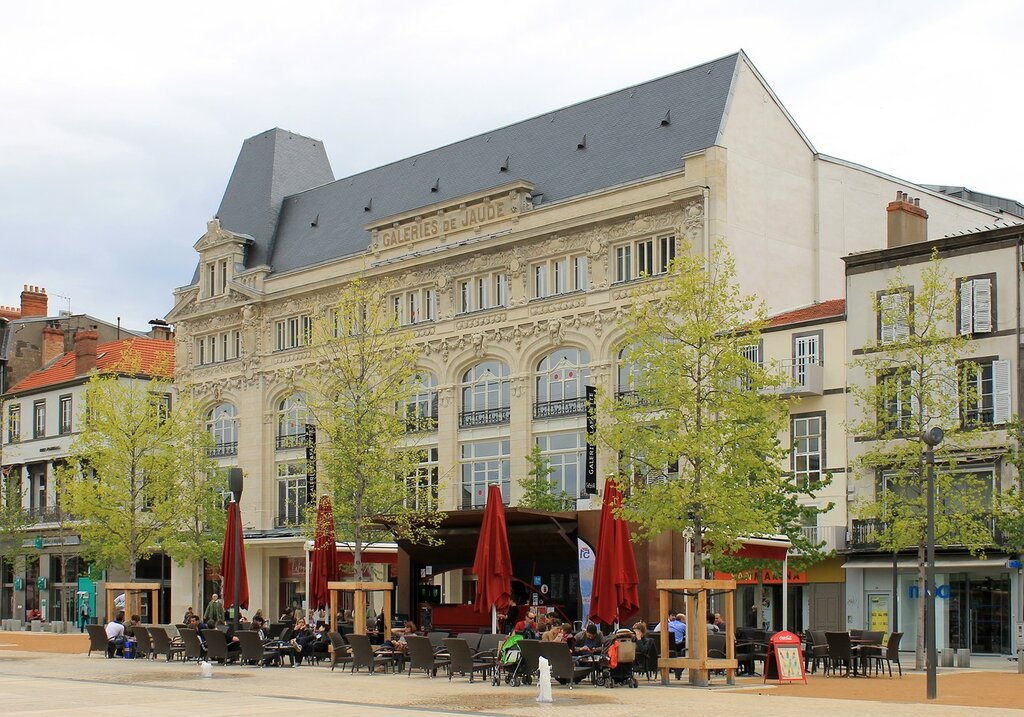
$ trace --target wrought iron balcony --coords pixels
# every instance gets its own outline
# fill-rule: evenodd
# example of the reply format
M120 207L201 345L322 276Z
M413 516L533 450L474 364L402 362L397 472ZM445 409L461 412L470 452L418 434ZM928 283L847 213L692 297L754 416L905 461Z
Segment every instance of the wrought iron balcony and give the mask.
M405 421L405 429L407 433L424 433L437 431L438 421L436 413L428 416L412 415L407 415Z
M649 400L645 397L641 396L639 392L632 390L620 391L616 392L616 400L621 404L627 407L645 407L651 405Z
M497 408L488 409L477 411L465 411L460 413L459 420L459 428L468 428L492 425L499 425L509 423L510 415L510 407L499 407Z
M237 455L238 451L238 445L237 440L233 442L221 443L217 444L208 450L208 456L213 458L231 456Z
M281 450L304 447L306 440L306 432L284 435L277 435L275 441L275 450Z
M67 520L72 517L65 512L61 515L61 510L56 506L36 506L24 509L23 513L26 519L36 524L45 523L53 523L62 519Z
M586 415L586 397L576 397L549 401L537 402L534 406L534 410L533 414L535 419L545 419L579 415Z
M879 548L879 534L885 529L885 525L880 519L853 519L847 538L847 542L849 547L854 550L870 550Z

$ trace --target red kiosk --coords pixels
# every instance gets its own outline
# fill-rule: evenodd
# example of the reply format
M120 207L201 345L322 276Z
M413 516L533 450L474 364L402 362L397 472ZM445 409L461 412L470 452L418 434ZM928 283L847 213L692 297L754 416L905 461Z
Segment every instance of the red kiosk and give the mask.
M782 631L772 636L769 641L767 653L765 660L764 683L771 679L777 679L779 683L800 681L807 682L805 672L800 637L792 632Z

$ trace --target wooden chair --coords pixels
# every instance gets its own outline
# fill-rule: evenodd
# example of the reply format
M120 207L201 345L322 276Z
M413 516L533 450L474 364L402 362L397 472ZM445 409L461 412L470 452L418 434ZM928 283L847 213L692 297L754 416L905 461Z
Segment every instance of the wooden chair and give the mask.
M111 644L107 638L104 626L89 624L85 626L89 637L89 647L87 657L91 656L91 652L95 650L109 657L109 648Z
M444 638L444 646L447 650L450 659L449 672L449 681L455 672L469 676L469 680L472 684L475 672L481 672L486 677L494 667L494 660L483 660L475 657L468 644L465 640L458 638Z
M408 649L408 674L410 678L413 670L422 669L431 677L436 677L438 668L450 666L450 660L444 656L437 655L434 651L429 638L415 635L407 635L405 638Z
M185 649L183 645L173 645L165 628L157 626L149 628L149 632L153 647L154 657L161 654L166 656L166 661L171 661L175 655L183 655Z
M567 644L558 642L540 642L540 655L549 661L551 669L551 676L562 684L568 684L570 689L594 671L596 665L579 665L573 663L571 652Z
M345 639L341 633L332 631L327 634L331 645L331 670L333 671L338 664L351 664L353 660L350 647L345 641Z
M386 674L388 666L393 664L393 656L376 654L374 652L368 636L359 634L351 634L347 638L352 651L351 669L354 673L357 668L365 667L371 675L375 674L375 670L378 665L383 667Z

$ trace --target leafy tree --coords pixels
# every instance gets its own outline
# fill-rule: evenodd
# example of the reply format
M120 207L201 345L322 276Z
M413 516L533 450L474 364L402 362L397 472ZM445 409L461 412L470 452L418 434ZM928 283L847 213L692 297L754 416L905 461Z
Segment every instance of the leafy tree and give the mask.
M408 482L416 484L420 458L413 432L407 431L410 417L406 409L413 390L419 351L412 342L410 332L397 326L397 318L387 308L388 288L384 283L356 280L341 288L328 318L313 323L310 340L312 359L300 383L317 430L318 480L331 496L339 538L353 542L355 578L366 578L362 555L364 547L386 537L378 519L386 515L396 537L417 542L433 542L433 530L443 517L432 500L417 500ZM315 513L315 506L307 506L307 530Z
M531 468L526 478L521 479L517 482L523 490L523 495L519 502L519 506L535 510L556 512L570 510L574 502L573 498L560 488L559 482L550 478L554 471L547 460L542 454L539 446L535 444L527 458Z
M648 538L667 530L680 531L692 525L695 542L696 575L702 574L702 554L707 552L715 562L736 548L744 535L776 533L784 518L775 496L792 490L780 466L785 452L777 437L785 422L785 403L773 390L780 378L744 357L744 348L757 341L766 311L753 297L743 295L736 284L734 262L723 246L718 244L708 259L684 246L668 277L650 289L638 290L622 322L635 342L626 349L625 360L634 366L630 400L601 399L602 409L611 419L602 422L599 438L620 456L629 494L622 515L637 525L640 537Z
M23 488L20 474L10 473L0 473L0 575L4 574L4 565L10 565L14 570L21 559L37 552L33 547L24 547L27 536L26 530L34 523L23 507ZM0 402L0 430L6 435L7 406ZM3 441L0 439L0 465L3 465ZM3 605L0 605L0 617L13 617L3 615Z
M935 542L938 547L963 546L978 554L991 542L991 499L986 481L969 473L956 471L957 458L968 454L979 433L962 428L957 401L972 401L970 382L958 380L975 370L970 363L958 364L969 339L957 333L955 320L957 301L954 278L935 253L920 273L919 281L910 291L900 270L896 271L884 290L873 300L882 326L881 337L863 348L863 353L852 363L863 374L863 380L850 379L850 388L857 413L850 417L850 432L866 440L857 442L863 448L853 462L858 469L878 478L874 496L854 503L853 512L860 518L876 520L879 549L890 552L917 548L920 595L925 596L927 477L923 459L921 435L934 424L943 427L947 438L935 452L936 476ZM918 601L917 667L924 668L924 598Z
M1024 553L1024 423L1018 415L1006 425L1006 431L1010 441L1006 453L1006 459L1016 470L1016 482L1005 492L997 495L996 523L1002 549L1009 553Z
M101 568L118 567L128 570L131 582L135 582L137 561L150 556L159 541L172 542L177 535L192 495L183 483L183 455L200 449L190 444L195 440L196 413L187 400L180 401L171 409L170 361L157 365L143 375L139 353L129 349L113 368L92 375L84 391L86 411L83 429L72 441L68 464L58 469L61 505L77 519L85 554Z

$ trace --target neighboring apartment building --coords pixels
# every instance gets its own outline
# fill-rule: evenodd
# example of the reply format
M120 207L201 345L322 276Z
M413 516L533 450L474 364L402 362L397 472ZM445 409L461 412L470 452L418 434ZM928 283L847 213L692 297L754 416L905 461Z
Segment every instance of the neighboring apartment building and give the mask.
M47 621L76 619L75 593L78 589L78 578L87 572L73 518L61 512L56 490L55 470L68 459L73 438L80 431L85 409L83 391L94 370L110 370L130 351L140 356L140 373L145 376L156 367L164 366L173 371L174 341L135 337L99 344L97 331L84 329L75 332L72 351L59 354L43 368L28 375L0 396L2 435L2 472L5 481L17 481L22 487L23 508L30 519L24 538L28 544L36 543L42 549L22 567L5 566L3 593L4 616L23 619L26 609L40 609ZM170 561L160 552L139 564L138 577L155 580L170 573ZM67 606L60 603L62 587L69 598ZM22 577L22 590L15 590L14 577ZM40 587L39 578L44 578L45 587Z
M885 174L818 154L743 52L719 59L336 181L321 142L276 128L245 140L216 215L195 245L200 265L188 284L178 289L168 319L177 329L177 379L205 403L221 464L241 466L248 478L243 500L252 604L272 613L304 599L303 539L293 523L305 500L305 462L297 433L306 418L293 381L309 360L305 328L312 316L325 316L336 288L356 277L394 282L393 308L423 349L421 400L425 474L440 477L440 507L454 512L482 506L487 481L498 481L508 502L514 506L532 444L540 445L563 488L590 505L581 480L586 442L583 389L588 382L607 392L623 391L621 351L630 338L619 320L633 290L648 284L652 292L681 246L702 253L721 240L735 255L740 283L778 311L833 297L843 278L842 255L880 246L885 222L876 210L896 189L913 187ZM447 602L460 603L472 582L462 573L473 561L450 543L440 555L402 551L397 568L399 612L414 612L411 584L429 565ZM914 187L923 195L939 234L999 220L997 211ZM637 549L641 553L643 614L653 613L651 580L681 572L680 542L670 536ZM566 586L560 597L576 611L575 544L566 555L535 570L549 585ZM210 596L189 594L202 566L174 568L175 612ZM561 527L570 534L591 520L583 509ZM615 463L604 451L598 457L598 476L606 476Z
M1024 240L1024 225L959 233L925 241L927 215L904 196L889 204L891 224L887 248L846 257L848 315L847 320L848 363L866 348L899 333L898 320L892 334L875 309L875 300L899 267L910 292L920 287L920 273L935 248L954 278L959 303L954 330L971 338L961 358L976 365L973 375L959 377L975 386L971 396L960 389L959 416L949 418L975 427L973 446L958 458L957 470L986 476L993 492L1007 489L1018 477L1002 455L1008 443L1003 427L1012 416L1021 415L1020 366L1021 336L1021 247ZM936 559L937 609L937 647L967 648L976 653L1008 654L1012 651L1013 627L1023 621L1021 571L1007 566L1008 556L992 545L982 557L973 557L964 549L939 549ZM900 629L905 633L903 645L914 645L918 602L916 550L898 555L897 588L893 595L893 555L878 553L873 522L856 517L857 499L872 499L883 487L885 476L860 471L850 477L851 527L847 563L847 622L852 628L874 624L883 629ZM850 435L848 445L851 465L870 443L862 436ZM875 380L853 365L848 374L848 385ZM859 417L858 408L852 399L847 407L851 417Z

